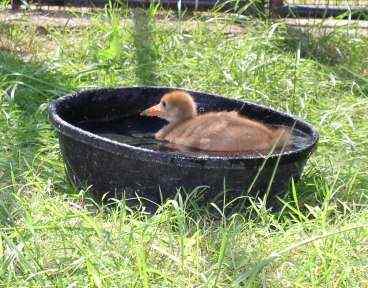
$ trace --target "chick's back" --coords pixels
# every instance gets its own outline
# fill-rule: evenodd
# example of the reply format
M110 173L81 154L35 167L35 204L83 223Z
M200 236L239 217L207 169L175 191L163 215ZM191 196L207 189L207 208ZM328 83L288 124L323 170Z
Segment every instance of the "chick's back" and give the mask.
M236 111L230 112L211 112L198 116L180 124L167 135L165 139L170 142L195 148L210 151L238 151L261 150L267 149L272 145L273 139L273 131L264 125L241 116Z

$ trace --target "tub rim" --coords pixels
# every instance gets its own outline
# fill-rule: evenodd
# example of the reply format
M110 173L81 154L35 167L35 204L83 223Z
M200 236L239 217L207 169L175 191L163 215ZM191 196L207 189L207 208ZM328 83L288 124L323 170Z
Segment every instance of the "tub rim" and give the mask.
M184 88L160 86L121 86L119 87L112 87L85 89L69 93L52 101L48 107L49 119L58 132L72 139L105 151L131 159L135 159L145 161L152 161L184 167L191 166L199 166L203 168L241 168L261 165L266 161L278 162L280 164L300 161L308 158L315 149L319 138L319 133L311 124L300 118L272 108L272 107L260 104L254 102L228 98L212 93L190 90ZM310 144L295 150L267 155L222 156L204 155L195 156L182 154L175 154L152 150L145 148L133 146L128 144L115 141L90 132L77 127L63 119L59 114L60 107L66 102L74 98L79 97L85 93L89 93L94 94L103 91L115 91L123 89L125 90L148 89L157 89L182 90L191 93L205 94L211 97L225 99L225 101L232 101L247 106L256 106L280 114L280 116L291 118L307 128L312 133L307 133L312 139Z

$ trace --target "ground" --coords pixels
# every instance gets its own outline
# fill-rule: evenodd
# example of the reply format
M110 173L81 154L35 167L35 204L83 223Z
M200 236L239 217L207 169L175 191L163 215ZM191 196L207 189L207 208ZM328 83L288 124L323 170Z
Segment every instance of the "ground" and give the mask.
M368 287L368 269L368 123L367 119L368 103L368 40L351 26L315 34L278 22L214 13L204 15L175 13L151 7L145 16L136 20L130 10L108 8L100 11L84 11L74 14L87 25L52 25L28 22L28 17L0 23L0 285L6 287L299 287ZM88 192L75 190L67 181L55 131L49 123L46 109L49 102L69 92L92 87L127 86L133 85L164 85L206 91L260 103L301 117L315 126L321 135L318 148L308 162L300 183L291 183L287 194L281 201L284 208L277 212L267 211L263 199L254 199L252 205L237 215L224 216L206 208L192 207L179 197L165 204L153 215L132 211L118 199L114 205L106 206L91 199Z

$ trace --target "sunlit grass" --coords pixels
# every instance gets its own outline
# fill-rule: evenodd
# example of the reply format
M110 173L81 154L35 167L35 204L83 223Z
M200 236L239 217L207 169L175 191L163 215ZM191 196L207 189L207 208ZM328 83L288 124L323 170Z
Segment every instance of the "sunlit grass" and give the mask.
M213 13L211 17L169 14L158 22L153 8L142 18L133 20L131 11L108 10L93 17L91 26L82 29L48 28L48 35L35 34L35 27L26 23L0 24L0 224L0 283L6 287L296 287L363 287L367 286L368 156L367 39L337 31L320 38L276 24ZM56 136L47 118L46 107L50 101L68 92L90 87L125 86L131 85L154 85L177 86L258 102L299 116L313 124L321 134L319 147L308 163L301 182L290 186L289 193L283 200L284 208L276 213L269 212L259 199L255 199L251 207L230 218L212 217L207 210L185 206L179 197L163 205L154 216L132 211L121 202L109 207L94 202L85 191L74 191L66 179ZM229 26L237 23L245 29L243 33L229 33Z

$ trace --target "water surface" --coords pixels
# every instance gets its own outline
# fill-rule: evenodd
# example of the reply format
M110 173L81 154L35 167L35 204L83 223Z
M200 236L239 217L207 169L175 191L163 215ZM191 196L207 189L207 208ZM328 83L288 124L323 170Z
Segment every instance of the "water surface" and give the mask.
M79 122L76 126L82 129L117 142L124 143L133 146L174 154L183 154L193 156L249 156L268 155L267 151L232 152L220 152L204 151L188 147L175 145L162 141L156 140L154 137L154 133L158 131L166 122L156 118L142 117L140 115L109 121L89 121ZM297 150L311 144L312 138L308 135L300 130L294 129L292 135L292 145L284 148L284 152L289 151ZM274 153L278 153L282 149L274 150Z

